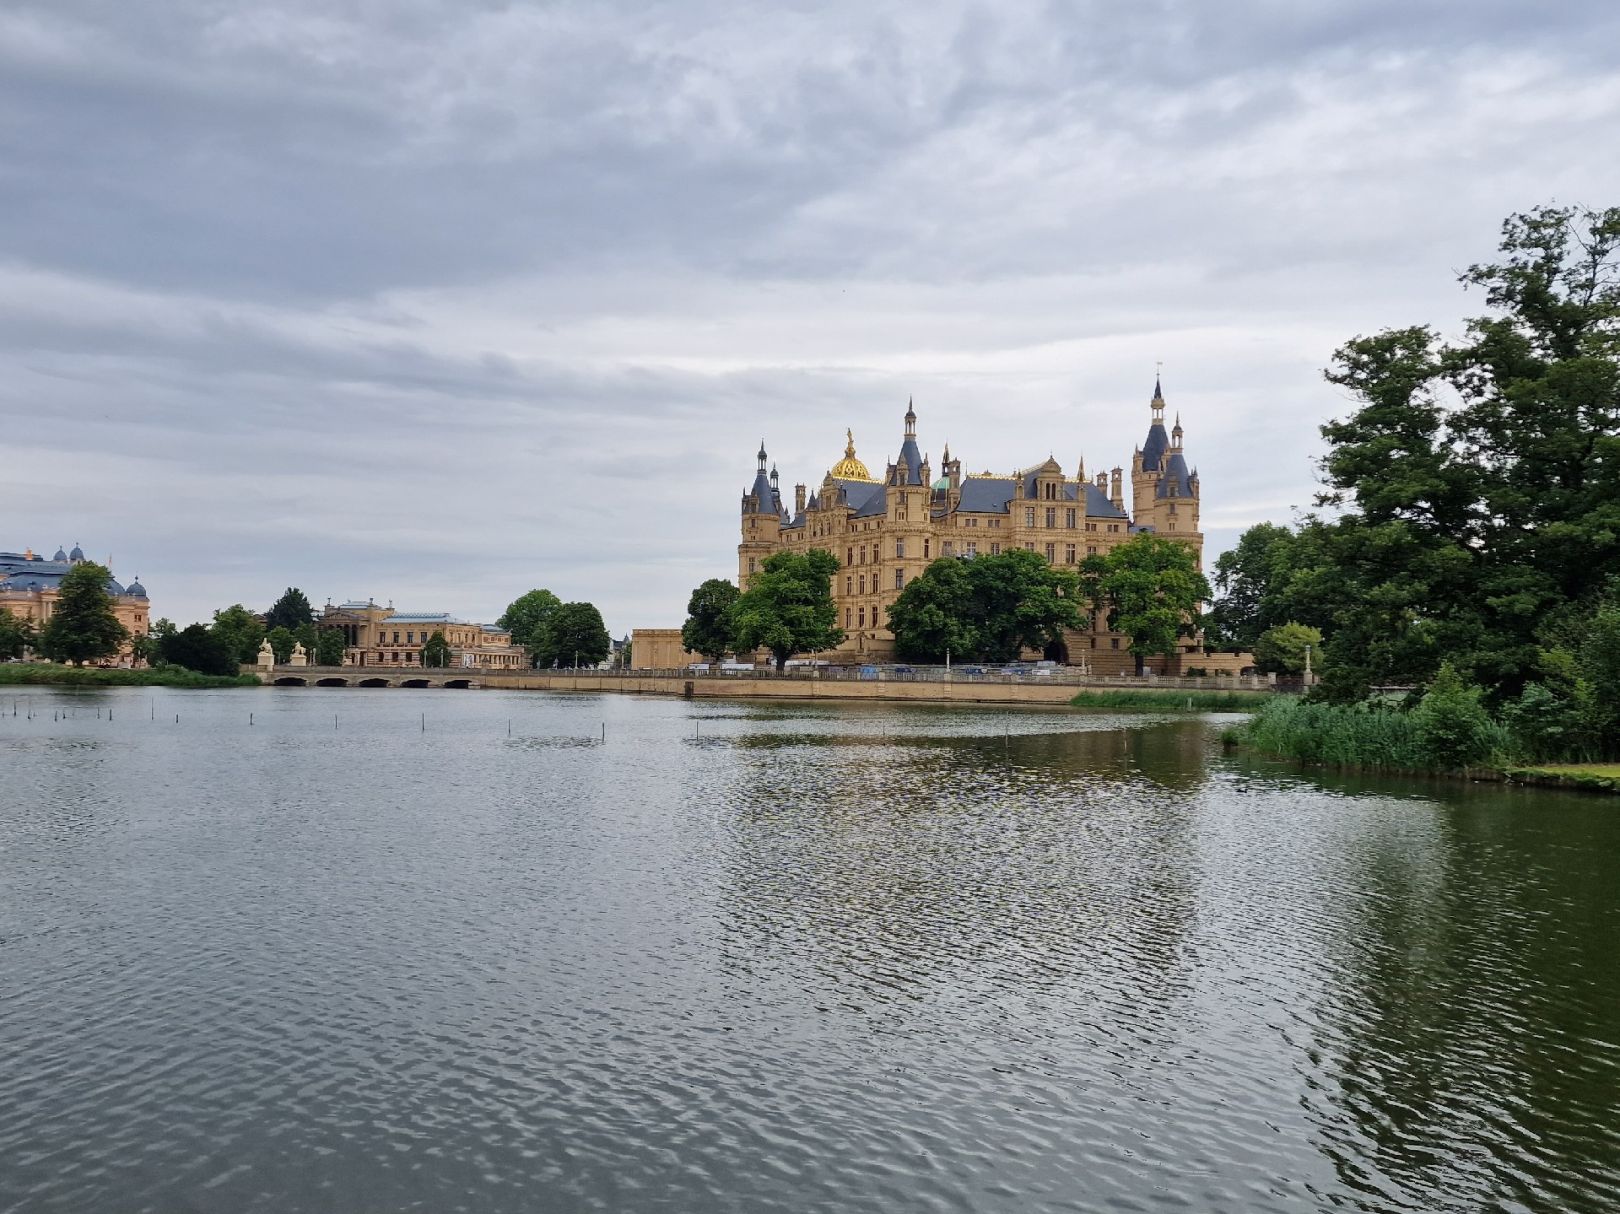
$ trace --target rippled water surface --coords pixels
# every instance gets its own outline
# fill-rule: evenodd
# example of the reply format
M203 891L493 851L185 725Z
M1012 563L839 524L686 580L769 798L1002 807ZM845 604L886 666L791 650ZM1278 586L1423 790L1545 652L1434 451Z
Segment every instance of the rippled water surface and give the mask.
M1317 780L1221 755L1218 718L1183 720L879 706L751 706L513 693L308 690L65 693L37 689L5 696L0 729L0 1211L1604 1211L1620 1209L1620 803L1570 794Z

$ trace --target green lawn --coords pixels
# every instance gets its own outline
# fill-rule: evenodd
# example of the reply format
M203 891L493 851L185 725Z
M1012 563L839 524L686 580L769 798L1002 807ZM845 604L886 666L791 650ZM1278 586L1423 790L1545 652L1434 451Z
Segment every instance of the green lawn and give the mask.
M37 685L83 687L156 686L180 688L213 688L257 686L259 681L252 675L226 676L211 676L176 667L134 670L113 668L71 667L48 663L0 663L0 686L20 686Z

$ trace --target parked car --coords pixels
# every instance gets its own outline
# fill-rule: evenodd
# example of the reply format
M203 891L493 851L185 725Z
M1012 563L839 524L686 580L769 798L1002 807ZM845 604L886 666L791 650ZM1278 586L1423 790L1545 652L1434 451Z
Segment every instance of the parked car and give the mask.
M971 676L982 676L987 673L985 667L971 665L957 667L956 672L962 675Z

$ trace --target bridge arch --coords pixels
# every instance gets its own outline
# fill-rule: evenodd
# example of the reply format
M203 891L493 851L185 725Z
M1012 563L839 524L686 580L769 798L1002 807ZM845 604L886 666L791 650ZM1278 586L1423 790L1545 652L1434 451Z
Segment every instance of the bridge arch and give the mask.
M386 678L372 677L374 678L364 678L359 680L358 686L375 688L386 687L390 686L390 681Z
M472 683L470 679L449 679L444 684L445 688L458 689L467 689L471 687Z
M303 676L284 675L277 677L274 681L274 685L284 687L302 687L307 686L307 681Z
M323 687L344 687L348 686L348 679L341 677L330 676L320 678L316 680L316 686Z
M424 678L410 678L401 681L400 686L404 688L428 688L432 686L431 680Z

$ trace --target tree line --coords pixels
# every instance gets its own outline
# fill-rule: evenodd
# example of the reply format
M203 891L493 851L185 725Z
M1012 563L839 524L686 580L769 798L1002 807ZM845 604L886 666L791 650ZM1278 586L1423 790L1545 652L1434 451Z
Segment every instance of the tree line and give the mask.
M904 588L887 611L898 657L921 662L1014 660L1025 650L1045 651L1069 630L1085 629L1101 611L1111 629L1126 634L1139 674L1147 657L1174 655L1183 637L1194 635L1199 627L1198 608L1211 593L1189 545L1144 531L1106 553L1090 556L1073 569L1052 565L1033 551L1015 549L994 555L937 558ZM812 548L804 553L778 552L767 558L744 592L725 579L709 579L693 590L681 636L686 649L716 663L731 653L769 652L779 671L794 655L831 650L847 635L837 622L830 582L840 566L833 553Z
M1620 756L1620 211L1547 206L1505 220L1497 259L1469 267L1459 278L1465 289L1482 292L1485 309L1452 338L1423 323L1356 337L1337 350L1325 376L1354 402L1350 412L1323 425L1322 492L1302 519L1251 527L1217 563L1213 623L1224 641L1257 648L1284 635L1316 638L1322 681L1314 699L1349 706L1392 689L1409 689L1414 706L1426 690L1442 691L1452 721L1469 720L1476 760L1504 737L1522 758L1574 760ZM1448 766L1468 749L1446 751Z

